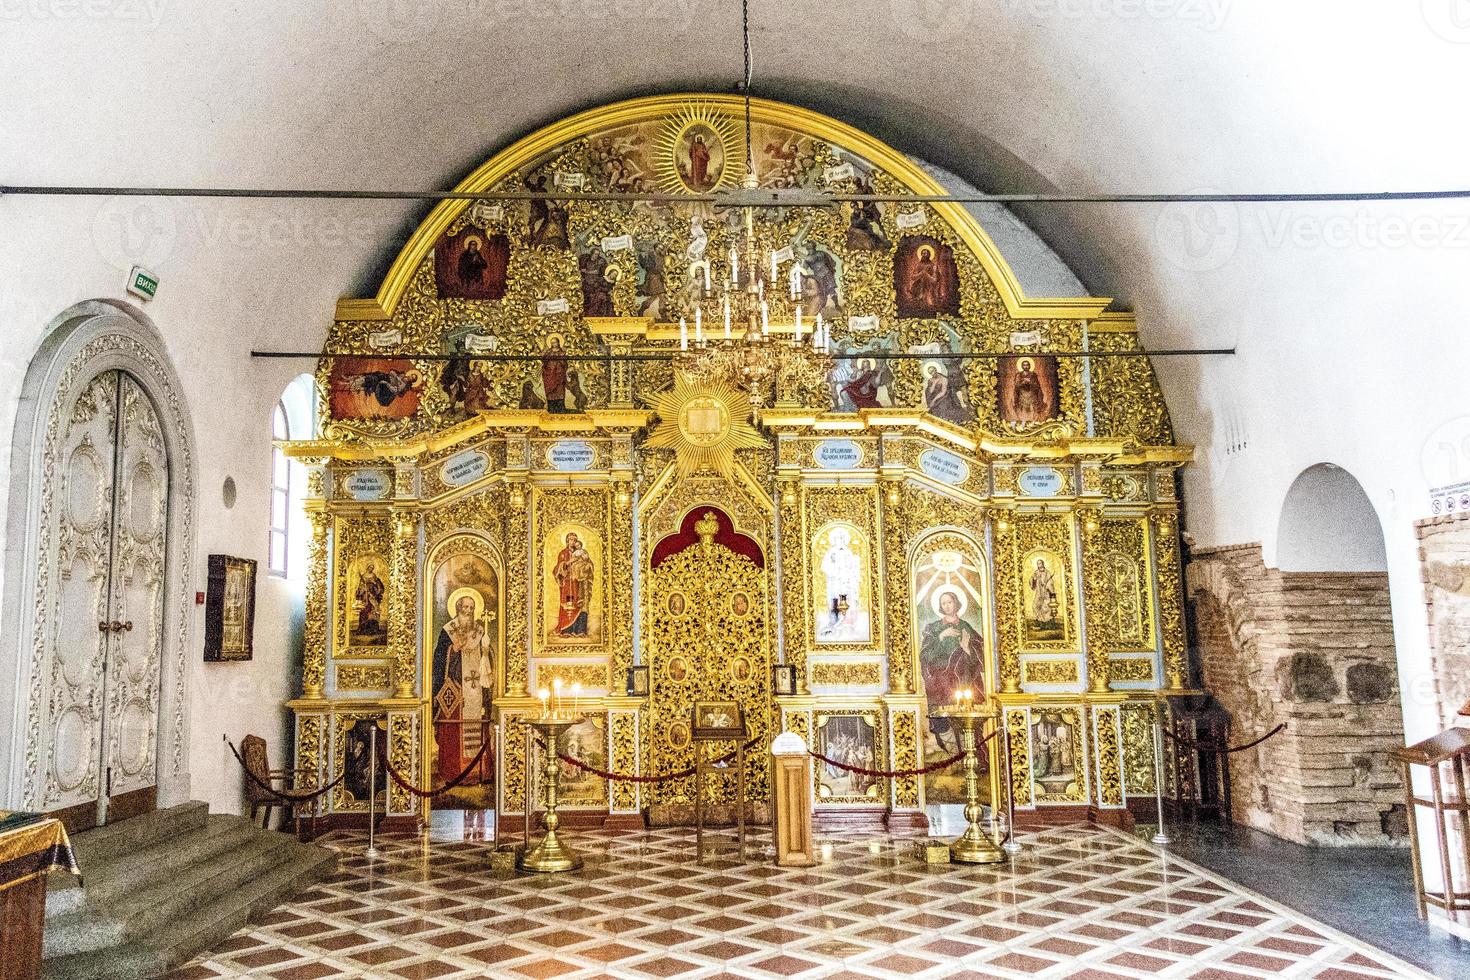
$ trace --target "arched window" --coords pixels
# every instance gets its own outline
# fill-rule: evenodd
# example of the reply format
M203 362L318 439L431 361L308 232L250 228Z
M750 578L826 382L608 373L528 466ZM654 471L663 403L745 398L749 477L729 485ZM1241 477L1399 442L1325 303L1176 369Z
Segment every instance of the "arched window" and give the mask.
M272 457L268 569L271 574L284 577L288 574L291 489L291 466L290 461L279 445L272 444ZM291 438L289 420L286 407L283 401L278 403L273 412L272 433L273 440L286 440Z

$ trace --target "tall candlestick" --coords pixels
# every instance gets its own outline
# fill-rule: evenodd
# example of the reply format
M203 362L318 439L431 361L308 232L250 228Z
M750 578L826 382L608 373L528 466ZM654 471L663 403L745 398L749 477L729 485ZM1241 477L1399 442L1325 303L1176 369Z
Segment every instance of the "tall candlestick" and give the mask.
M688 337L687 324L685 318L681 316L679 324L679 338L681 351L688 351Z
M538 690L537 695L541 703L541 713L542 717L547 717L548 713L548 701L550 693L544 686Z
M762 335L769 335L768 309L766 301L762 300L760 304L761 326Z
M739 270L738 253L736 247L731 247L730 255L731 281L732 285L738 285L739 281Z
M731 311L729 295L727 291L723 297L724 340L729 340L731 337Z

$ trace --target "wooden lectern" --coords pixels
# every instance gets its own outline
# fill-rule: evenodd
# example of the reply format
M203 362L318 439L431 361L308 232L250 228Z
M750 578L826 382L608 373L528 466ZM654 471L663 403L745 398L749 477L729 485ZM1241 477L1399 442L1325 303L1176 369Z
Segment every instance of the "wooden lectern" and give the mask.
M1470 868L1470 799L1467 795L1467 758L1470 754L1470 729L1456 727L1393 753L1399 763L1406 794L1407 809L1419 918L1425 919L1430 905L1441 908L1452 921L1458 921L1460 912L1470 911L1470 891L1461 891L1455 886L1457 864L1462 878ZM1442 885L1439 891L1430 890L1426 883L1418 834L1418 811L1420 807L1432 810L1438 846ZM1413 766L1422 766L1428 770L1430 798L1415 795L1413 783ZM1457 823L1456 846L1451 848L1452 822ZM1446 785L1447 775L1452 783Z
M774 838L777 866L807 867L815 865L812 831L812 813L813 809L811 764L806 743L798 734L788 731L780 734L773 741L770 749L773 761L772 783L775 803L775 826Z

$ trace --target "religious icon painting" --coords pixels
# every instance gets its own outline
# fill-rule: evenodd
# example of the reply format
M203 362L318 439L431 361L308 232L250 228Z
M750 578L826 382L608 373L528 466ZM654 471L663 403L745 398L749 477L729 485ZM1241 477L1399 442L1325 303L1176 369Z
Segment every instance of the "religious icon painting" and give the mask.
M348 649L387 647L386 591L387 561L382 556L372 555L357 558L348 564L346 580L347 620L346 637Z
M205 638L204 661L209 662L249 661L253 655L253 635L257 564L255 560L213 554L208 556L208 581L205 611Z
M608 763L606 717L600 714L584 716L567 730L564 753L590 767L606 771ZM607 806L608 788L606 779L563 760L558 763L560 767L560 797L563 806L570 808L594 808Z
M613 291L622 271L610 262L599 242L583 242L579 235L578 266L583 304L583 315L587 317L611 317L616 315Z
M366 810L370 796L381 798L386 795L388 775L385 765L388 745L386 735L374 718L357 718L341 731L340 740L341 748L340 771L343 775L342 791L337 800L339 807L345 803L343 796L359 804L355 809ZM373 757L373 743L375 735L377 743L376 761Z
M875 201L861 201L850 204L849 226L846 235L847 249L853 251L887 252L891 244L882 226L883 212L882 205ZM858 180L855 193L862 195L875 195L871 176L864 176Z
M1059 556L1050 551L1033 550L1022 560L1021 575L1023 605L1022 612L1022 647L1067 640L1067 588L1066 565Z
M958 734L947 719L934 713L939 709L955 704L957 691L970 690L978 702L991 690L992 675L986 641L984 567L977 545L954 532L942 532L923 539L912 562L911 587L915 639L920 677L929 711L929 722L924 734L924 761L927 766L958 753ZM925 775L926 791L931 802L962 802L962 785L954 782L953 773L947 770Z
M932 416L957 425L966 426L975 421L976 413L970 398L969 383L963 358L947 356L960 350L960 339L955 335L947 340L909 346L909 354L931 355L919 362L923 387L922 391L924 408Z
M529 201L529 223L527 243L534 247L566 250L571 246L568 231L569 210L566 202L539 198ZM534 193L548 194L555 190L552 178L544 170L524 179L525 188Z
M676 592L669 595L666 604L669 615L675 617L681 617L685 615L687 608L687 601L685 595L680 592Z
M833 411L853 412L863 409L894 407L895 402L892 391L895 379L890 362L881 356L898 350L898 337L895 332L882 337L874 338L862 346L849 342L839 343L829 374Z
M1069 802L1085 799L1080 756L1083 751L1079 712L1075 709L1039 710L1032 711L1030 760L1035 802Z
M667 744L677 751L688 747L691 743L691 731L688 723L684 721L674 721L667 726L666 733Z
M601 643L602 609L602 543L594 531L584 525L563 523L552 530L542 544L544 641L547 646L597 645Z
M820 802L853 801L864 802L882 800L883 783L880 777L853 770L880 770L876 718L860 715L818 713L815 720L815 751L817 755L815 776L817 797Z
M824 525L813 538L812 551L813 564L814 640L822 644L861 644L871 642L873 637L871 586L869 580L870 548L865 535L852 523L836 521Z
M561 334L553 334L548 338L541 357L540 372L541 391L538 396L530 379L523 385L520 408L542 408L554 414L581 412L587 408L587 397L583 387L581 370L569 360Z
M737 657L730 662L728 672L731 681L737 684L746 684L752 679L753 673L749 659L744 657Z
M841 258L829 249L816 242L804 241L794 247L795 260L801 275L799 303L804 316L813 321L819 315L829 318L840 316L844 309L842 286L843 264Z
M457 233L441 237L435 245L435 276L438 297L442 299L452 298L482 300L500 300L505 296L511 248L509 238L503 234L491 234L473 225L467 225Z
M672 683L683 683L689 680L689 670L687 661L681 656L673 656L665 666L665 676Z
M430 588L429 627L434 640L429 664L431 711L436 756L435 773L438 782L451 782L478 759L482 761L495 737L491 705L499 688L500 644L500 600L499 575L489 559L489 549L478 537L455 538L437 550ZM437 801L436 805L488 808L494 807L494 773L486 764Z
M730 596L730 610L732 615L737 618L744 618L748 616L750 611L750 596L745 592L741 591L737 591Z
M328 380L328 404L331 418L338 420L398 419L410 417L417 411L425 382L424 376L411 359L340 356L332 359Z
M738 181L737 125L730 116L705 103L690 103L667 119L656 136L655 166L661 186L666 192L704 194Z
M894 260L895 291L897 300L897 310L899 318L926 318L960 315L960 301L958 273L952 248L929 236L910 235L901 238Z
M692 710L692 737L697 740L715 740L729 738L744 737L747 733L743 709L737 701L719 700L721 701L696 701Z
M1024 426L1058 418L1060 414L1059 383L1056 357L1047 355L1018 355L1000 358L997 363L997 407L1000 418L1007 423Z

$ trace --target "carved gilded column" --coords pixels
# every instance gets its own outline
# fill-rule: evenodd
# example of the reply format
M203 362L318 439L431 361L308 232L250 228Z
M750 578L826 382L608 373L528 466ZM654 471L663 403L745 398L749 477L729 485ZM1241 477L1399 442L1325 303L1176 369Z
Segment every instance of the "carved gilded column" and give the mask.
M513 697L528 695L529 649L528 645L529 609L529 551L526 488L525 483L515 482L510 485L505 523L505 556L507 573L506 592L506 676L507 694Z
M903 518L903 490L901 479L888 479L886 483L880 511L886 571L885 595L889 676L889 691L894 694L914 694L914 659L911 636L910 579L908 565L909 530Z
M1105 587L1103 578L1107 575L1099 512L1094 508L1082 508L1077 515L1081 533L1081 573L1079 584L1083 599L1085 648L1089 691L1093 693L1107 693L1110 689L1110 662L1109 657L1110 635L1107 625L1113 612L1103 607L1112 597L1112 590Z
M1181 574L1177 514L1175 507L1171 505L1151 513L1152 545L1154 551L1160 626L1166 687L1172 690L1188 688L1187 642L1183 610L1183 584Z
M609 381L609 408L630 408L635 407L633 391L633 362L626 359L632 350L632 342L630 338L620 337L608 337L606 341L611 355Z
M808 627L810 620L805 563L806 537L803 518L804 489L796 479L782 479L780 483L780 514L782 597L781 621L784 632L784 662L796 669L798 695L809 693L807 671Z
M393 612L388 625L388 642L394 664L394 698L411 698L415 696L417 677L417 579L420 518L414 510L395 509L392 516L393 528L390 564L390 586Z
M327 641L329 552L328 543L329 515L318 506L307 514L311 530L308 552L307 583L304 614L303 697L315 699L323 698Z
M611 668L610 689L615 692L623 686L628 670L633 664L633 592L632 571L635 559L635 544L633 538L633 514L630 483L618 479L613 485L609 524L609 578L608 599L613 629L611 635Z
M1004 510L997 513L993 525L993 578L996 606L999 676L1002 693L1021 693L1021 682L1019 619L1020 601L1018 580L1015 568L1018 544L1013 512Z

